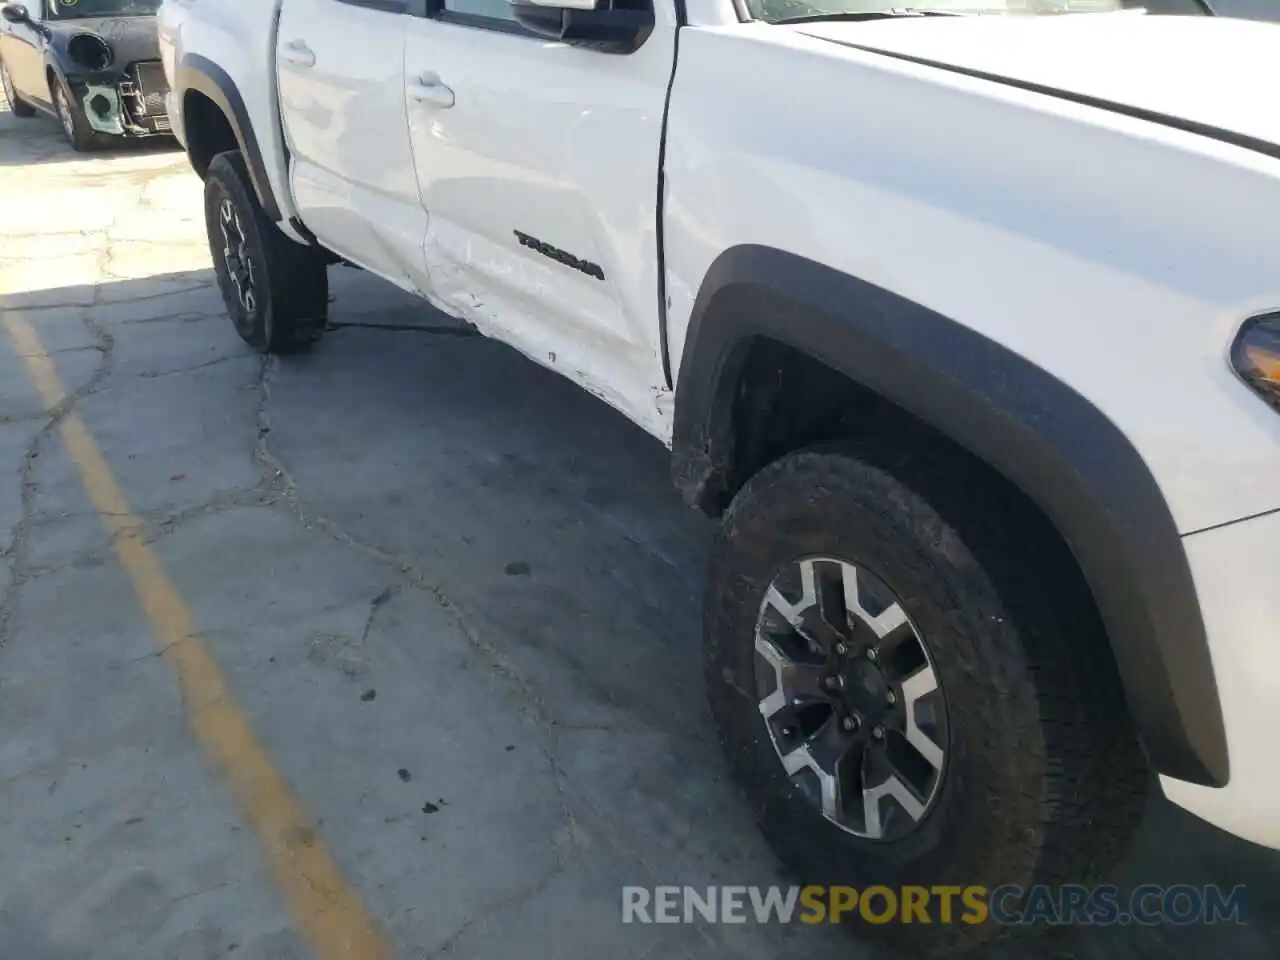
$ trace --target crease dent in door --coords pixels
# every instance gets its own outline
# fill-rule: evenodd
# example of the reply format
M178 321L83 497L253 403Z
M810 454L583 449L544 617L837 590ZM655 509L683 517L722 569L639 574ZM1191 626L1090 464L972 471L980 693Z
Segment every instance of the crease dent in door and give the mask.
M670 434L665 407L654 402L654 389L667 389L660 303L661 282L656 231L663 128L674 63L674 12L659 3L655 30L635 53L618 56L430 19L415 19L410 26L405 75L433 72L457 92L456 105L441 111L410 102L410 126L427 226L423 255L436 295L483 331L566 376L663 440Z

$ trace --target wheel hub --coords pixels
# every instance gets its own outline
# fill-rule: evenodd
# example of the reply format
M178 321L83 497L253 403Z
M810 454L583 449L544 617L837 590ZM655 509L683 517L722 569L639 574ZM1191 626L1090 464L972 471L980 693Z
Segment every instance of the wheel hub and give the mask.
M942 781L948 732L945 703L927 646L894 593L875 576L847 561L821 557L800 560L783 569L770 585L762 602L755 635L756 675L760 709L779 759L794 785L830 821L853 835L872 840L896 840L913 831L933 807Z
M861 715L869 721L877 722L888 708L891 683L879 666L863 658L836 664L836 675L841 681L837 691L838 695L833 705L835 709Z

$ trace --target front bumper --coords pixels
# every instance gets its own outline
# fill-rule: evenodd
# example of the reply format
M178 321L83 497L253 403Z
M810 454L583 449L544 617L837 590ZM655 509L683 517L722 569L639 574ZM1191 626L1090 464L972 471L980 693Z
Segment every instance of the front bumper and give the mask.
M1171 801L1233 834L1274 849L1280 849L1280 593L1280 513L1276 513L1188 536L1184 541L1209 642L1228 745L1230 772L1228 785L1215 789L1161 776L1162 790Z
M167 107L168 84L159 61L133 63L122 73L72 78L70 82L72 93L79 101L90 127L99 134L135 138L171 135L171 127Z

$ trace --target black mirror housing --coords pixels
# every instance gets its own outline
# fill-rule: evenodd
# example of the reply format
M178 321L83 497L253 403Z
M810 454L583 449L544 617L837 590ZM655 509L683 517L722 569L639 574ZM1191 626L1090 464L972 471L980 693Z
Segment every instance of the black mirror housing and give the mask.
M515 20L528 30L540 36L609 53L632 53L643 44L655 27L652 6L644 0L602 0L595 10L516 2L512 4Z
M30 24L31 20L29 12L25 6L17 3L6 3L0 9L0 13L6 21L15 24Z

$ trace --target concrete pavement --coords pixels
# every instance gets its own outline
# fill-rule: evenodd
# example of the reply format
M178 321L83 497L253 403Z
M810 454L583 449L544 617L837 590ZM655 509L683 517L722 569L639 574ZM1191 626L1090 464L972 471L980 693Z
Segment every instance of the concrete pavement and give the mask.
M828 929L750 925L622 926L621 885L785 883L727 778L704 711L698 649L698 604L708 527L676 502L660 446L591 397L498 344L471 336L383 283L351 269L334 268L334 330L310 356L264 361L236 339L212 284L197 182L180 155L162 147L77 158L49 120L17 121L0 105L0 312L39 343L0 337L0 684L0 951L4 960L287 958L316 956L313 915L299 917L317 850L330 857L352 899L328 885L316 913L368 917L396 957L855 958L873 954ZM1157 803L1124 873L1129 882L1249 883L1251 926L1078 931L1043 952L1080 958L1273 956L1280 952L1280 861ZM245 731L202 727L190 693L212 669L226 682L215 699ZM132 557L152 557L189 620L158 615ZM86 487L86 442L99 453L121 496L105 500ZM31 374L38 353L66 389L53 404ZM275 819L253 806L281 790L298 802ZM255 771L250 736L285 787ZM187 651L210 655L192 678Z

